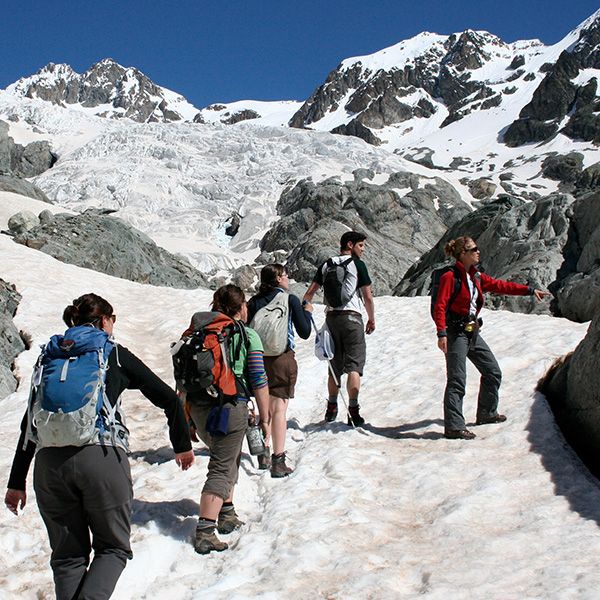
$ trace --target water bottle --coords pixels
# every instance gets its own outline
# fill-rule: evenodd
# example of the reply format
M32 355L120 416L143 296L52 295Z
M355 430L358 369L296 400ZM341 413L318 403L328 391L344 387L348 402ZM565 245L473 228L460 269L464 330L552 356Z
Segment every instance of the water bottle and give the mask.
M246 437L249 449L251 455L259 455L264 453L266 449L262 432L256 421L256 416L254 410L250 408L248 419L248 426L246 432Z

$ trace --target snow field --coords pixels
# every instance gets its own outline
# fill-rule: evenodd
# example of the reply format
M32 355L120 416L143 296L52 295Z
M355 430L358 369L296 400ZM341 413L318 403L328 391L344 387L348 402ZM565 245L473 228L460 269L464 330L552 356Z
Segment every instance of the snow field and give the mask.
M312 341L298 343L299 382L289 410L288 455L296 473L282 481L258 471L244 448L235 502L245 527L225 538L230 550L201 558L190 545L208 458L206 451L196 444L196 464L185 473L178 471L169 445L165 417L135 390L125 393L123 403L132 435L131 461L135 495L132 538L133 556L116 588L114 599L289 598L448 598L595 598L600 580L596 567L600 492L596 483L565 444L544 401L532 391L537 380L554 358L575 347L587 327L548 317L486 311L483 333L505 371L500 408L510 419L503 425L474 428L479 438L470 442L444 440L441 401L445 380L443 357L437 348L426 298L376 298L377 331L368 338L368 358L360 400L368 425L362 430L350 430L341 415L334 424L322 425L327 368L312 355ZM92 290L109 299L117 313L116 337L168 381L172 381L168 348L196 310L208 307L210 291L177 290L140 285L62 263L0 236L3 278L16 284L23 297L16 318L17 326L33 334L36 345L62 328L61 311L76 296ZM29 476L28 507L18 519L6 511L0 512L0 598L53 598L46 533L36 509ZM8 474L27 394L26 381L19 391L5 399L0 466ZM474 420L477 374L470 368L465 406L467 422ZM17 362L20 375L26 380L38 350L22 353ZM318 307L317 323L324 318Z

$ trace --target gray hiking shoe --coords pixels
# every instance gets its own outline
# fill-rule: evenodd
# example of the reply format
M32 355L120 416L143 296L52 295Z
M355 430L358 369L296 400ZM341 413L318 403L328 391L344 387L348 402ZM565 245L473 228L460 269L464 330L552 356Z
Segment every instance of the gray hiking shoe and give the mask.
M273 454L271 458L271 478L280 478L285 477L292 473L293 473L293 469L287 466L285 460L285 452L277 455Z
M219 540L215 533L214 528L203 529L198 527L197 526L195 535L194 546L195 551L200 554L207 554L213 551L219 552L228 549L228 544Z
M233 507L228 510L221 510L218 516L218 520L217 529L218 533L223 534L228 534L241 527L244 523L238 517L236 513Z

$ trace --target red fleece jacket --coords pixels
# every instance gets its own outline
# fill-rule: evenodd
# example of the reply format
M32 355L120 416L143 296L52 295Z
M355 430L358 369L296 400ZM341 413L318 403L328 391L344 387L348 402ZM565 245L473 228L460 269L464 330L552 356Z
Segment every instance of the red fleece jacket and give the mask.
M484 303L483 293L487 292L506 295L529 295L533 293L532 288L521 284L495 279L483 273L478 272L473 265L468 274L463 264L457 260L456 266L460 274L461 286L458 294L449 306L449 302L454 292L454 285L455 270L450 270L441 276L439 288L433 315L439 337L446 337L447 319L448 308L452 313L461 316L468 316L470 307L470 294L466 276L471 277L479 293L476 304L476 311L478 315Z

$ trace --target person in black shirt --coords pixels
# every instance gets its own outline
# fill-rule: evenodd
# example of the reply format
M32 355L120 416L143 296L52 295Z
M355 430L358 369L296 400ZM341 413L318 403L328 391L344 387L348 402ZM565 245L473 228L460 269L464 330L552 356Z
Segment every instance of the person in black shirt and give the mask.
M38 507L47 529L52 550L50 563L53 571L57 600L92 597L98 599L110 598L127 560L132 558L130 543L131 515L133 492L129 463L126 452L128 431L119 408L114 416L120 436L114 436L114 445L107 439L83 446L43 447L37 451L34 469L34 486ZM194 461L186 417L176 393L125 347L116 344L109 356L105 384L107 398L113 407L117 405L118 398L125 389L138 389L156 406L163 409L168 420L170 441L175 452L175 460L182 470L188 469ZM36 449L36 443L27 439L28 417L27 411L21 425L21 432L10 475L5 500L6 507L16 515L26 506L26 477ZM90 293L78 298L64 310L63 318L68 327L81 326L96 327L111 335L116 317L110 304L100 296ZM95 555L90 563L91 549Z
M340 305L334 306L326 302L326 322L335 346L334 356L330 363L334 376L330 372L328 380L328 399L325 420L329 422L336 420L338 412L337 398L342 374L347 373L347 390L349 398L348 425L360 426L365 422L359 411L360 407L358 398L363 370L366 359L366 349L365 334L371 334L375 329L374 303L371 282L365 263L361 259L365 246L366 236L360 232L350 231L342 235L340 241L340 255L333 257L319 266L312 282L304 296L304 301L311 302L314 295L325 283L324 278L332 263L336 265L347 264L343 287L347 300ZM364 305L367 313L367 324L363 326L361 311Z

